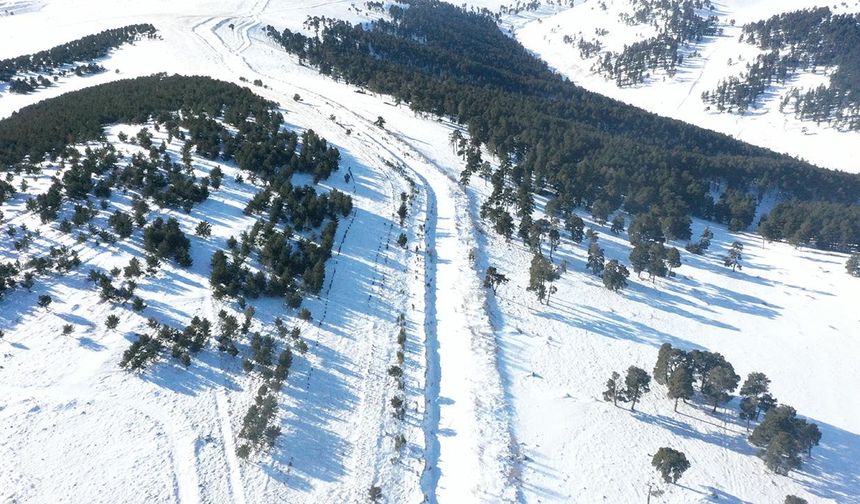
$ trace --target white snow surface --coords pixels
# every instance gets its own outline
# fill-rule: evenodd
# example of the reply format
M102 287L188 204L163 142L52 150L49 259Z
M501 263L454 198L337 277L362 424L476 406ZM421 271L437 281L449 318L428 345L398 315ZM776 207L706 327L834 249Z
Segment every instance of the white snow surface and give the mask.
M21 193L2 206L5 222L40 230L33 251L64 243L79 250L85 265L71 274L38 278L32 292L17 288L0 305L0 503L94 502L331 502L367 502L370 486L379 486L384 502L643 502L650 483L665 492L652 502L780 502L790 492L814 502L860 502L860 406L850 391L860 381L857 303L860 282L844 273L845 255L762 243L754 235L732 234L716 225L712 248L704 258L685 253L676 278L653 283L632 277L629 288L615 295L584 270L584 247L564 239L552 258L568 267L548 308L526 290L531 253L519 242L507 243L481 224L476 211L489 189L476 175L468 189L455 182L462 164L447 143L453 124L393 105L392 98L362 92L303 67L264 36L263 27L299 29L309 14L366 22L380 14L349 2L238 0L193 2L95 0L76 2L0 2L0 12L15 6L15 16L0 16L0 58L29 53L108 28L141 22L153 22L163 38L120 48L100 63L110 71L90 77L72 77L31 95L0 94L0 118L34 101L103 82L159 72L207 75L246 86L239 78L264 81L252 90L280 104L291 129L312 128L342 150L342 169L321 185L352 193L357 210L338 227L336 254L326 266L326 287L319 298L305 301L315 320L304 324L278 300L257 299L254 330L269 331L275 315L300 328L310 347L306 355L297 354L279 401L280 438L272 449L243 462L235 456L238 428L260 380L241 371L240 361L207 348L187 369L167 358L141 376L120 370L117 362L136 332L146 332L146 316L183 326L196 314L214 320L220 308L237 311L236 304L213 299L208 282L210 253L254 221L241 212L256 188L234 181L235 165L221 163L226 183L190 213L163 211L178 219L192 241L193 267L182 270L165 261L159 276L140 281L139 293L150 307L141 314L102 303L85 276L90 266L108 269L142 253L140 234L111 246L74 245L69 237L25 211ZM636 365L651 371L660 343L722 352L741 375L760 370L771 378L774 395L820 426L824 438L802 470L785 477L768 472L745 439L745 427L727 407L714 414L703 404L682 405L678 414L657 384L632 413L600 400L610 372ZM792 121L703 114L678 105L676 96L699 92L691 82L623 90L583 74L579 83L634 103L834 167L851 158L850 135L815 129L822 158L814 159ZM677 486L659 483L649 457L662 445L683 450L693 465ZM405 390L401 393L386 371L396 360L399 313L406 314ZM517 27L517 37L561 70L550 49L539 51L540 28L560 23L534 18ZM629 249L625 233L617 236L582 215L598 232L607 257L626 260ZM734 239L746 243L744 269L732 274L719 259ZM484 269L492 264L512 280L495 295L480 287ZM748 2L749 20L810 3ZM410 179L417 189L403 230L395 213ZM52 172L26 177L32 195L46 190ZM407 410L404 422L391 417L390 398L405 395ZM213 224L212 238L192 237L194 224L205 218ZM6 238L0 245L0 261L19 257ZM194 169L203 176L218 163L195 157ZM121 315L120 327L110 332L102 322L109 313ZM55 297L47 311L35 304L43 292ZM135 133L141 126L115 125L108 133ZM114 195L111 208L127 208L130 198ZM408 442L398 455L392 446L398 433ZM409 239L405 251L394 243L401 230ZM385 131L372 125L378 115L386 119ZM772 143L762 132L773 130L782 138ZM62 325L74 324L73 335L60 335ZM348 166L355 176L349 184L341 177Z

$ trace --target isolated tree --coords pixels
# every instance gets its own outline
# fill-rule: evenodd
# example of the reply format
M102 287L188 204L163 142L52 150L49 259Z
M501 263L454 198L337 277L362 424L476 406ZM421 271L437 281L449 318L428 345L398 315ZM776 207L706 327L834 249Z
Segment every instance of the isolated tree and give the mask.
M570 234L571 240L576 243L581 243L584 236L584 221L579 216L572 212L565 218L565 228Z
M43 308L47 308L52 302L53 301L51 296L46 294L44 295L40 295L38 298L38 306L42 307Z
M794 495L787 495L784 500L784 504L808 504L808 501L804 499Z
M544 256L540 253L536 253L532 260L529 271L529 285L526 289L535 293L541 303L546 299L549 304L547 283L550 283L557 279L557 273L553 267L552 263Z
M624 216L619 213L612 219L611 223L611 227L610 231L615 234L617 234L624 231L626 222Z
M637 402L642 396L650 391L650 384L651 378L645 370L634 366L629 366L625 379L625 397L631 401L631 411L635 411L635 406Z
M587 269L590 269L593 274L599 275L603 272L605 258L603 249L595 243L591 243L588 249Z
M731 267L733 272L737 269L742 269L741 261L742 259L742 252L744 247L742 243L736 240L732 245L732 246L727 255L723 259L724 265L727 267Z
M374 121L374 125L380 128L384 129L386 123L385 119L381 116L378 116L376 120Z
M493 266L489 266L486 271L483 284L484 288L491 288L495 295L499 286L508 283L509 279L502 273L498 272L497 268Z
M860 254L856 253L851 255L846 263L846 269L849 274L856 277L860 277Z
M661 476L666 483L676 483L690 466L690 464L684 453L667 447L661 447L655 454L652 459L652 465L660 472Z
M728 394L737 388L740 378L734 371L731 365L720 365L711 369L707 374L702 391L704 395L713 401L713 408L712 412L716 412L718 405L728 402L731 396Z
M692 380L692 376L686 366L680 366L673 371L668 381L668 397L675 400L674 409L677 413L678 399L688 400L693 397L694 392Z
M200 237L207 238L211 236L211 231L212 227L210 223L206 221L200 221L197 225L195 229L195 234Z
M629 276L629 272L626 267L615 259L612 259L607 263L603 272L603 283L611 291L615 292L627 286L627 279Z
M620 374L613 371L611 378L606 381L606 389L603 393L603 397L605 401L612 401L616 407L619 399L624 400L623 391L620 381Z
M119 321L119 317L114 314L110 314L106 319L105 324L107 328L111 330L115 329L118 325Z

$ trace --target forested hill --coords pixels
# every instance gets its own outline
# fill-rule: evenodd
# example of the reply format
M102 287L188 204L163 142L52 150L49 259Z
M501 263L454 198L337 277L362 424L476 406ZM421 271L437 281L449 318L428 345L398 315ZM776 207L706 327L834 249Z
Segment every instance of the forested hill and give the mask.
M407 8L391 7L391 20L356 26L326 18L318 38L268 27L271 37L321 71L408 102L413 109L452 116L468 126L472 139L510 164L505 180L522 196L550 186L558 193L558 208L593 205L639 213L655 208L670 220L689 214L724 222L739 230L752 225L758 198L768 192L820 205L828 220L844 218L845 204L856 205L860 191L860 176L825 169L735 140L730 137L653 114L582 89L553 72L517 42L500 31L492 18L433 0L413 0ZM859 230L851 230L829 239L825 246L847 246L860 242ZM530 214L531 197L518 198L518 215ZM821 242L818 236L806 235L802 241ZM712 194L716 188L721 195L715 200ZM794 232L789 228L780 237Z

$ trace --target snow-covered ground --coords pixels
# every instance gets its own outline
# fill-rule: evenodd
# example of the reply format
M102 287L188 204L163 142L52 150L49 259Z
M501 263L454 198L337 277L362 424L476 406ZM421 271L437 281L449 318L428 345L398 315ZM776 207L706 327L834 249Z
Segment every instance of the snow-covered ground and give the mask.
M779 111L780 98L791 88L813 86L826 81L823 68L814 73L800 73L785 86L774 85L755 108L742 115L709 111L701 98L702 92L714 90L721 79L742 73L761 51L755 47L738 40L743 25L782 13L812 7L827 6L837 13L860 13L860 1L830 2L823 0L792 0L777 2L766 0L714 0L722 35L706 38L700 44L692 43L686 52L698 51L699 56L686 58L674 78L658 71L642 85L619 88L614 81L594 72L592 68L597 56L584 59L576 46L564 42L565 36L602 41L604 51L620 51L626 44L652 37L655 31L650 25L626 25L618 15L631 12L630 0L577 0L572 8L548 3L533 11L526 11L502 17L502 25L527 48L546 61L550 66L582 87L662 115L678 119L730 135L744 141L801 158L823 167L857 173L860 169L856 154L860 139L860 132L841 132L823 124L819 126L810 121L801 121ZM504 0L469 0L468 4L498 12L500 5L511 5ZM597 29L608 30L605 35L594 34Z
M851 384L860 382L856 360L860 322L852 309L860 295L860 282L844 273L845 256L761 242L751 235L731 235L720 227L707 257L684 255L678 278L652 283L632 277L629 289L614 295L584 271L584 247L564 241L553 257L569 265L548 308L525 291L530 253L519 243L504 243L478 222L477 207L488 190L476 176L469 190L455 182L462 163L448 146L452 124L397 107L389 97L362 93L301 66L264 36L263 27L300 29L308 14L361 21L381 15L349 2L239 0L190 2L93 0L85 2L30 2L13 16L0 16L0 58L36 51L101 30L139 22L153 22L162 37L119 48L101 63L110 71L90 77L73 77L31 95L0 95L0 118L34 101L101 82L159 72L208 75L236 83L261 79L265 86L251 88L281 105L290 128L311 128L337 146L355 178L346 184L340 171L322 184L352 194L357 210L338 227L337 252L327 266L326 287L319 298L306 301L315 321L303 324L276 299L255 302L257 330L268 330L275 315L302 327L309 351L297 356L279 400L282 435L272 450L244 462L233 455L240 420L259 383L241 371L240 361L204 350L187 371L173 361L161 362L143 376L127 374L116 365L133 332L144 330L145 317L123 310L119 329L108 332L102 322L111 309L84 279L90 266L124 265L141 247L139 234L115 246L80 248L85 265L72 275L38 279L32 293L19 288L0 302L0 497L0 502L365 502L371 485L380 487L385 502L643 502L649 483L659 485L648 456L662 445L684 450L693 468L655 502L779 502L790 492L817 502L860 502L860 406L850 395ZM650 371L661 343L722 352L741 374L760 370L772 378L774 395L820 425L824 439L803 471L784 477L770 474L745 441L743 424L725 410L713 416L703 406L683 405L677 414L658 385L632 413L599 400L605 379L633 363ZM198 313L212 319L225 303L210 297L207 263L214 248L252 223L241 211L255 188L234 182L235 167L224 163L225 185L187 215L172 211L188 234L203 217L214 224L211 239L192 238L193 267L185 271L166 264L158 278L142 281L138 291L150 306L144 313L179 325ZM2 206L8 221L43 231L33 247L44 248L67 239L24 212L20 194ZM407 332L403 393L386 371L396 362L398 315L404 313ZM609 258L627 259L627 239L591 221ZM746 242L744 271L731 274L718 258L735 238ZM480 287L483 271L492 264L512 279L495 296ZM411 193L410 179L416 188L404 229L395 214L402 192ZM407 405L405 421L393 418L389 400L402 393ZM841 136L821 155L851 157ZM36 307L36 297L46 291L56 299L48 310ZM28 178L34 193L48 185L47 174ZM5 237L0 249L4 261L16 256ZM195 170L204 175L214 163L195 158ZM408 441L398 456L393 447L397 433ZM405 251L394 243L402 229L409 239ZM689 116L705 126L723 116ZM67 322L76 325L72 336L59 334ZM371 123L380 115L387 121L384 131ZM117 195L110 204L121 209L128 201ZM118 125L112 131L137 129Z

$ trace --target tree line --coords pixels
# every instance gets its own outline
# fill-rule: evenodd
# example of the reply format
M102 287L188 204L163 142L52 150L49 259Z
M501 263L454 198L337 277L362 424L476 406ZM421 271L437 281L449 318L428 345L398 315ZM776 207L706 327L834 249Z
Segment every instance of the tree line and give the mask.
M466 126L472 143L493 152L504 168L502 175L488 174L502 189L499 204L488 210L500 228L508 227L511 205L519 215L527 212L519 195L547 190L563 208L591 207L598 201L611 212L619 208L635 214L657 207L709 219L733 220L736 228L751 226L757 199L767 191L776 191L795 200L828 201L855 204L860 190L860 177L823 169L677 121L659 117L576 87L550 70L514 40L502 33L490 17L431 0L415 0L405 9L394 5L390 10L392 20L357 26L340 21L327 23L317 38L269 27L267 33L300 59L317 67L321 73L387 94L409 103L413 110L451 116ZM746 196L713 198L710 192L718 187L722 193Z
M29 72L40 72L53 71L65 65L92 60L106 56L109 51L124 44L133 42L141 37L154 37L158 31L150 24L135 24L107 30L56 46L52 48L32 54L0 60L0 82L10 82L18 74ZM74 70L78 73L90 73L100 67L91 63L87 65L81 65ZM25 87L19 88L17 92L28 92L26 85L29 81L17 81L21 87L21 82L25 83ZM43 78L38 81L40 85L50 85L50 81Z
M741 112L752 106L774 81L784 84L798 70L809 70L818 67L833 67L828 84L809 89L794 87L782 98L780 111L791 111L800 119L828 123L840 129L853 131L860 130L860 81L856 78L860 70L860 14L834 14L827 6L785 13L743 26L741 41L754 45L765 51L756 58L739 77L732 76L720 82L715 90L702 93L703 100L716 106L719 111L734 110Z

